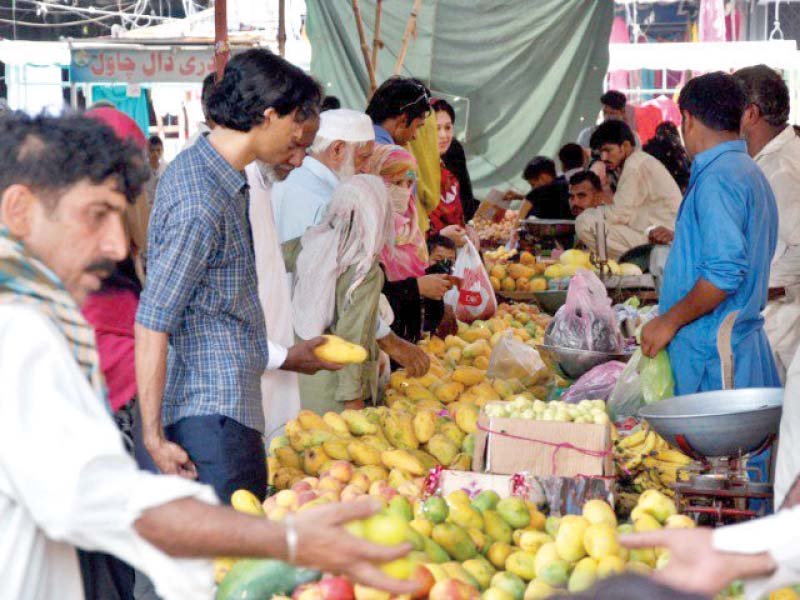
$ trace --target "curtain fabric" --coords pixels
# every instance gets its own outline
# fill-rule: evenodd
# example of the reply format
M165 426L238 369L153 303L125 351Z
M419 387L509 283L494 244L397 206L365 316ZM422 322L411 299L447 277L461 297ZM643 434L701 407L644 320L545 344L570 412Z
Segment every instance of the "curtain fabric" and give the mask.
M576 139L581 129L595 122L608 61L608 43L613 17L613 3L585 0L424 0L417 21L417 39L411 39L402 74L420 78L436 93L452 101L457 111L457 131L466 131L465 147L474 186L484 191L493 186L513 183L520 189L527 189L520 176L526 162L536 154L555 155L562 144ZM326 93L338 96L344 106L363 110L369 85L350 1L308 0L308 33L312 47L311 71L325 86ZM378 83L391 76L413 0L384 1L380 35L386 46L379 53L377 76ZM359 5L368 43L372 43L376 0L360 0Z

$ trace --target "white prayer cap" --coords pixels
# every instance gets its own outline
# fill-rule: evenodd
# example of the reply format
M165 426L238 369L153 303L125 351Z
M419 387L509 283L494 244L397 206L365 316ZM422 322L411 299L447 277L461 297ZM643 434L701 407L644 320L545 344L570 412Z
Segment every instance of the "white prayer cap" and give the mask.
M320 116L320 125L316 136L329 140L341 140L347 142L364 142L373 141L375 137L372 121L369 116L362 112L348 109L335 109L322 112Z

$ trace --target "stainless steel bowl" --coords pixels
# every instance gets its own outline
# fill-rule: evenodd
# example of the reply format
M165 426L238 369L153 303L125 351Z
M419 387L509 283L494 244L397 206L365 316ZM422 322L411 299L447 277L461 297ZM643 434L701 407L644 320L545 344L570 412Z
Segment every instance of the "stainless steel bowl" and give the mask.
M548 291L534 292L533 295L536 302L542 311L550 315L554 315L566 302L567 292L566 290L552 290Z
M670 398L639 409L639 415L647 420L657 433L673 445L680 447L683 442L695 453L704 457L737 457L754 452L772 436L778 433L784 393L783 388L753 388L701 393Z
M609 353L567 348L542 344L537 346L540 355L548 367L566 379L575 380L596 366L614 360L627 362L633 353Z

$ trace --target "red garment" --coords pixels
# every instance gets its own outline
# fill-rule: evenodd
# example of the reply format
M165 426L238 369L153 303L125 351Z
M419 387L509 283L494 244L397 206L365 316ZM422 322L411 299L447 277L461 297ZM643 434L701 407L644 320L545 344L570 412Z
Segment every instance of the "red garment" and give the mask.
M85 116L98 120L112 129L118 138L122 140L128 140L135 144L138 148L143 149L146 147L147 141L143 133L136 122L131 117L115 108L109 107L99 107L86 112Z
M441 176L440 199L439 203L432 213L429 214L430 227L428 235L438 234L445 227L451 225L456 225L465 226L463 210L460 195L460 187L457 177L441 164Z
M138 306L138 298L132 290L121 289L112 291L100 292L90 295L82 308L83 315L94 328L100 361L100 365L108 387L110 405L115 412L130 402L137 392L135 373L134 346L134 326L135 316Z
M655 134L656 127L663 121L661 110L656 106L649 104L635 107L635 111L638 134L643 145L649 141Z

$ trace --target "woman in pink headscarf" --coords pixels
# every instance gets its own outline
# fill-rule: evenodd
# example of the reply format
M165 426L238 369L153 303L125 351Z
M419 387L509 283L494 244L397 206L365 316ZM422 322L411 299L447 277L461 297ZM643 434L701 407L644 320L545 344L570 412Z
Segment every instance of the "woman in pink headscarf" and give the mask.
M415 194L417 174L417 163L413 156L402 147L393 145L376 146L369 164L369 173L382 177L386 184L392 209L394 240L382 250L381 261L386 279L383 291L396 315L391 327L398 336L412 342L418 341L421 335L422 323L422 298L440 301L453 284L453 280L450 276L438 274L427 275L428 260L426 242L418 224Z

